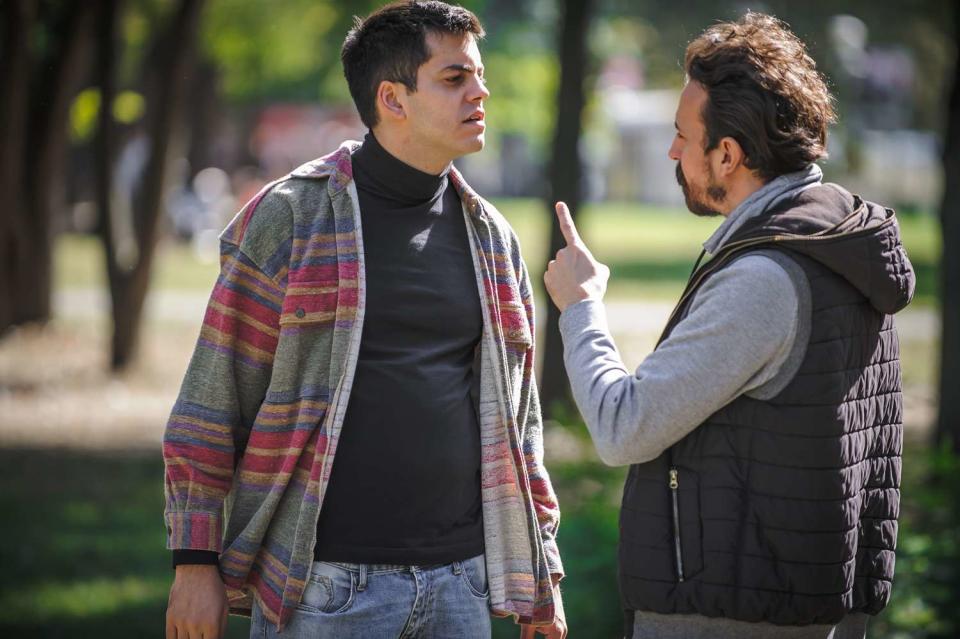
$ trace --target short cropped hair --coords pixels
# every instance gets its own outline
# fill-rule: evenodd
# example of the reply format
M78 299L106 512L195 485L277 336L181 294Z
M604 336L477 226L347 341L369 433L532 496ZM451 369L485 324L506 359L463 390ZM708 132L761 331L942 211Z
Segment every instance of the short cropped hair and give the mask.
M723 137L732 137L742 146L746 157L745 165L766 181L782 174L801 170L814 161L826 157L827 126L835 120L833 100L823 76L817 69L804 44L785 23L769 15L750 11L738 21L719 23L711 27L688 45L684 64L687 78L704 86L708 97L701 114L706 129L705 150L713 150Z
M484 31L477 17L471 12L461 7L434 0L407 0L386 5L363 19L356 17L354 26L347 35L341 50L341 59L347 84L362 121L370 129L377 124L376 93L382 81L401 82L411 91L417 91L417 70L431 57L425 37L429 33L462 36L469 33L479 40L484 36Z

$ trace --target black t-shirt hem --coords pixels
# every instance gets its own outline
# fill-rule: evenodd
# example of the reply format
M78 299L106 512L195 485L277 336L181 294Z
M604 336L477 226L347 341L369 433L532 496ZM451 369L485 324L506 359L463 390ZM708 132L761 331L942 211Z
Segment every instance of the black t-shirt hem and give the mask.
M446 546L414 547L393 547L389 548L326 544L323 548L316 548L313 560L342 563L407 565L423 565L446 564L476 557L484 552L484 544L482 539L475 541Z

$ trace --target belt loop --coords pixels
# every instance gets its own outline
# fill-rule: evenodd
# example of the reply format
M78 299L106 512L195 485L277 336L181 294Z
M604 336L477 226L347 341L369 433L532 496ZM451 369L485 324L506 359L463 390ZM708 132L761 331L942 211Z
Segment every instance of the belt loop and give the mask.
M454 561L452 565L453 569L453 574L456 575L460 575L462 571L462 562L458 561Z
M368 567L366 564L359 564L359 582L357 587L357 591L360 592L364 591L367 585Z

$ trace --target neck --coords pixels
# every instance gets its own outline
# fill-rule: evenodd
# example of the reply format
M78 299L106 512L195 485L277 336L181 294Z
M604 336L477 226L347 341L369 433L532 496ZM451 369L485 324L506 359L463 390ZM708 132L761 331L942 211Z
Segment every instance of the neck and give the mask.
M728 216L749 196L764 186L765 182L752 173L732 182L727 189L727 196L724 200L720 212L724 217Z
M425 173L438 176L448 169L453 160L452 158L434 156L421 146L417 147L408 132L402 131L381 126L377 126L372 130L377 140L384 149L397 159Z

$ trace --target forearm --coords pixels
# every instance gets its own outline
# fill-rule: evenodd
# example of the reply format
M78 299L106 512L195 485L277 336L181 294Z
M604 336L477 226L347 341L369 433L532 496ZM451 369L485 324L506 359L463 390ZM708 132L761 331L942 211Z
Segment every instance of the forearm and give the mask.
M235 469L269 382L278 335L278 313L275 304L266 298L264 280L271 281L256 270L256 265L235 246L224 243L222 269L211 296L197 343L163 436L163 455L165 463L166 522L169 548L219 552L222 535L222 505L232 485ZM278 298L281 293L277 285L269 297Z
M783 268L765 257L744 257L712 277L695 295L688 314L631 375L624 365L611 337L602 303L588 300L568 307L560 317L566 366L575 398L602 460L611 465L642 463L655 458L736 397L759 387L776 375L792 347L797 332L799 305L795 287Z
M654 458L682 435L680 430L668 428L668 423L677 428L676 418L657 411L656 400L640 381L624 365L608 328L605 311L601 302L589 300L567 307L561 317L560 324L564 345L564 359L575 401L588 429L601 460L610 465L637 463Z

